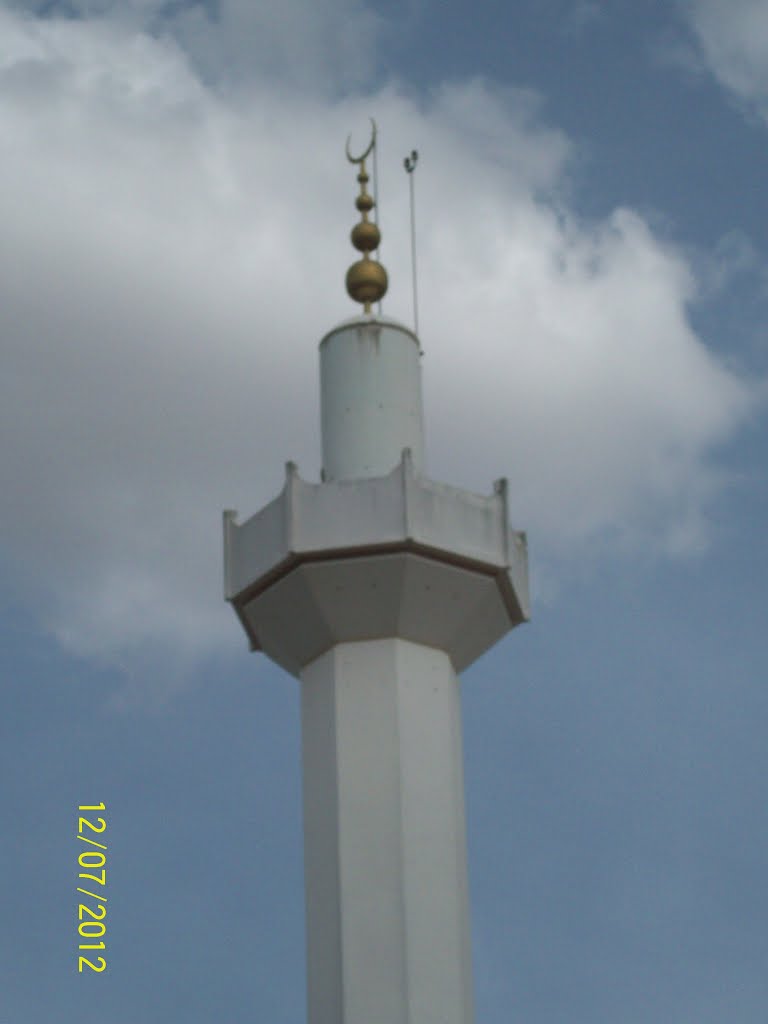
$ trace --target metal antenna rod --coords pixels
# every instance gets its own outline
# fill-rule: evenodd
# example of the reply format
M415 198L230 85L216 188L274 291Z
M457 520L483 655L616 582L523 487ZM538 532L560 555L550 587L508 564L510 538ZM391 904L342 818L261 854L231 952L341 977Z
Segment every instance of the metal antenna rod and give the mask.
M410 196L411 245L412 269L413 303L414 329L418 338L418 314L417 281L416 246L415 225L415 213L414 180L413 172L418 160L418 152L414 149L409 156L404 159L404 167L409 176Z

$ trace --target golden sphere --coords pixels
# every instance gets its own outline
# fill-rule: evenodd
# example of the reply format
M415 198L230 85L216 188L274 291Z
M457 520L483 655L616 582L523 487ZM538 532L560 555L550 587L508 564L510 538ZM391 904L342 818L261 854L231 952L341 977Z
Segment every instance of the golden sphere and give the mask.
M358 210L362 212L370 212L375 204L372 196L367 193L363 193L357 196L355 204Z
M354 263L347 272L346 279L346 287L349 295L354 301L364 304L378 302L386 293L388 285L387 272L381 264L366 257Z
M352 228L350 237L355 248L362 252L372 252L378 249L381 238L379 230L375 223L367 221L361 221Z

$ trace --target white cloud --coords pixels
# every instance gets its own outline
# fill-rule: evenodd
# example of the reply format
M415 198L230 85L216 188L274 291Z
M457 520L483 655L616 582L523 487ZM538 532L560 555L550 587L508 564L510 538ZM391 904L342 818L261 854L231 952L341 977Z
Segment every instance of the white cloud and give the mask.
M390 86L370 96L332 100L255 81L234 99L206 87L182 46L115 20L38 21L0 10L0 225L0 334L5 352L0 398L3 539L15 566L12 582L39 611L42 622L74 650L108 655L165 640L190 652L236 642L237 629L220 596L220 509L232 506L249 515L280 489L284 459L296 459L307 478L318 474L316 344L327 328L353 312L343 292L343 274L354 257L347 235L354 219L354 174L342 157L347 132L365 132L369 111L379 119L383 249L393 286L384 311L409 320L408 188L401 157L417 145L421 158L416 178L429 464L434 477L485 491L499 474L509 475L516 525L527 527L538 551L563 552L617 542L661 551L701 543L707 499L720 483L711 450L734 434L750 405L750 389L705 348L686 316L696 285L685 259L629 210L618 210L603 224L582 224L563 204L569 142L542 124L533 96L474 81L444 88L419 105Z
M706 467L705 451L728 434L744 407L744 387L713 360L687 323L684 305L694 286L682 258L653 239L643 220L628 211L617 211L607 223L588 231L563 222L544 207L530 207L525 225L512 221L485 225L484 238L493 237L499 262L482 283L467 268L481 266L482 254L467 253L459 266L459 241L450 249L455 274L444 321L472 323L471 358L462 366L456 363L442 393L447 424L440 437L443 465L448 466L450 448L471 456L456 419L449 419L446 399L460 409L470 395L483 395L488 442L475 446L475 474L488 473L500 449L508 451L512 496L517 499L520 518L546 535L550 546L568 546L610 534L624 542L649 541L654 549L659 545L699 544L703 523L697 514L716 480ZM462 277L472 284L460 290Z
M125 31L145 31L166 42L173 40L182 47L197 72L210 84L228 91L254 81L280 81L283 87L310 89L331 93L371 80L376 70L375 43L381 27L381 19L360 0L324 0L323 4L297 0L282 0L278 3L255 3L251 0L195 0L170 4L163 0L67 0L58 4L36 0L17 0L17 6L33 11L64 12L78 25L99 23L116 25Z
M709 69L724 86L740 98L747 101L764 116L768 118L768 5L765 0L685 0L684 9L699 44L701 55Z

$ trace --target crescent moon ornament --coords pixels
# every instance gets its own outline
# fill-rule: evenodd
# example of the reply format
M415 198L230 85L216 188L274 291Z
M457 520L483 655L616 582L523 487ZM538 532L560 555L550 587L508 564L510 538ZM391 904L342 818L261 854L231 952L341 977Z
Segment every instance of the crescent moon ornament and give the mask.
M363 153L357 157L352 156L349 148L352 136L348 136L346 147L346 155L349 162L355 164L361 164L371 152L376 142L376 137L377 129L375 120L371 117L370 119L372 128L371 140Z

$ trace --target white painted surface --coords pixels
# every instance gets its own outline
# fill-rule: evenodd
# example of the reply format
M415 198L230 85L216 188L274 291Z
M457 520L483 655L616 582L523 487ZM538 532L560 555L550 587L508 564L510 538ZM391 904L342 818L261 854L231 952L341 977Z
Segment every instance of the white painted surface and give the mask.
M254 597L234 603L253 644L290 673L299 676L301 669L337 643L397 637L441 650L449 657L456 671L462 671L523 619L518 606L503 591L498 578L410 552L392 552L301 563Z
M392 471L384 477L313 484L303 481L289 462L285 487L279 497L241 525L232 513L224 514L225 596L232 601L254 649L260 649L293 674L336 643L396 636L445 651L460 672L511 629L529 617L526 538L509 527L506 482L498 480L491 495L482 496L417 476L407 451Z
M316 484L301 480L293 464L288 463L285 487L276 499L241 525L230 512L224 518L225 566L225 596L232 601L293 555L317 555L327 552L355 554L355 549L368 549L409 541L460 558L485 564L491 570L505 570L524 618L528 616L527 553L525 535L509 528L506 482L498 481L490 495L479 495L416 475L412 457L400 455L397 465L384 477Z
M400 461L403 448L410 448L417 473L422 469L424 448L419 341L410 330L394 321L368 316L342 324L325 336L320 345L321 415L323 468L325 480L347 480L387 475Z
M274 501L241 525L232 511L224 516L225 589L252 643L301 679L309 1024L471 1024L473 1015L459 684L456 673L529 615L526 536L509 528L506 482L499 480L486 498L424 478L419 342L411 331L394 322L368 315L334 328L320 344L323 484L306 483L289 462L284 490Z
M470 1024L473 1014L465 836L464 792L459 687L448 657L442 651L394 638L338 645L307 666L301 673L308 968L308 1024Z

